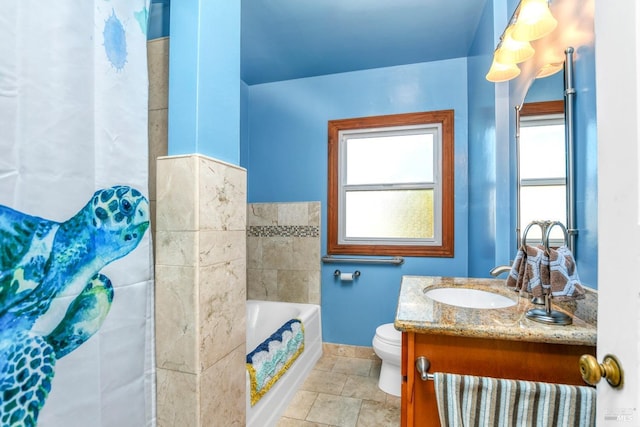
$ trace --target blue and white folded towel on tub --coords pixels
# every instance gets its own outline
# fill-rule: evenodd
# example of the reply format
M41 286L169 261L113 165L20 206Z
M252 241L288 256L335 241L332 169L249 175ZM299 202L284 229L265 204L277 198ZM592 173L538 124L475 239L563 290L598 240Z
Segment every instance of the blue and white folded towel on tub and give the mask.
M595 426L596 402L596 391L593 387L567 385L451 374L435 373L434 377L437 405L442 427L467 427L474 426L493 427L522 427L526 426L547 427L565 426L586 427Z
M251 386L251 405L255 405L260 399L287 370L304 350L304 327L300 319L290 319L273 334L254 349L246 358L246 367L249 373Z

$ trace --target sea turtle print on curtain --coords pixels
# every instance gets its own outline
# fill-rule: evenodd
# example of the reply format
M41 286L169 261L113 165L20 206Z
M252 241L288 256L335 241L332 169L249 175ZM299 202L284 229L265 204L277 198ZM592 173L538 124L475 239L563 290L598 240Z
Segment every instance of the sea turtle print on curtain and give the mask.
M138 190L125 186L115 186L97 191L90 200L75 216L61 223L19 212L9 207L0 205L0 426L34 426L50 392L56 361L78 348L100 329L108 313L114 298L112 282L100 271L108 264L127 255L138 246L149 226L149 202ZM54 298L63 294L73 298L61 320L53 330L44 333L36 326L41 319L52 314L51 304Z

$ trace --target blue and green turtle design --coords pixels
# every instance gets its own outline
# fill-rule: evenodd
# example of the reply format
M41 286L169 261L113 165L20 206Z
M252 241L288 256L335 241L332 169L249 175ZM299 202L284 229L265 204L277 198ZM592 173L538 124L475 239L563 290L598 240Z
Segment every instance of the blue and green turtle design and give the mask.
M99 330L108 313L114 298L112 282L99 272L108 264L127 255L138 246L149 226L149 202L137 189L126 186L116 186L97 191L90 200L75 216L61 223L29 215L0 205L0 426L34 426L49 394L57 360L75 350ZM73 298L63 317L51 307L55 297L65 295Z

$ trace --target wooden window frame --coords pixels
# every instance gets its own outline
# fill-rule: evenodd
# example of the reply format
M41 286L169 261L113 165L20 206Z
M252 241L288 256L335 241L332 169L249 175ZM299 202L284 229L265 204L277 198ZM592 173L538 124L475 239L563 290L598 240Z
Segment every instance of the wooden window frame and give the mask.
M411 113L332 120L328 122L328 175L327 232L327 250L328 254L345 255L390 255L405 256L454 257L454 110L441 110L439 111ZM442 128L442 145L441 184L442 198L440 207L441 211L441 245L391 245L343 244L339 243L339 172L339 131L362 129L408 126L422 124L440 124Z
M526 103L523 104L520 110L520 117L527 116L547 115L556 114L564 114L564 100L556 100L554 101L546 101Z

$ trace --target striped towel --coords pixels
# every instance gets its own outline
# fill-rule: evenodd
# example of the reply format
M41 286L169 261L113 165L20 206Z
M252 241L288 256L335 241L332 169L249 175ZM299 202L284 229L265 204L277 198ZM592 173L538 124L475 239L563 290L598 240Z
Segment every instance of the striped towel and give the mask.
M437 405L442 427L494 426L507 427L535 426L539 427L574 426L578 427L595 426L596 398L596 390L590 387L553 384L516 380L500 379L451 374L435 373L434 377Z

